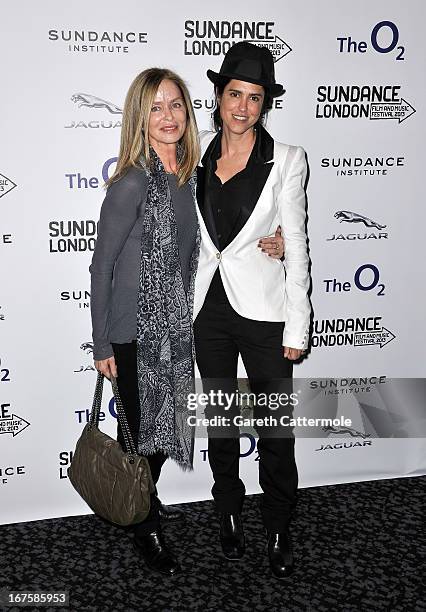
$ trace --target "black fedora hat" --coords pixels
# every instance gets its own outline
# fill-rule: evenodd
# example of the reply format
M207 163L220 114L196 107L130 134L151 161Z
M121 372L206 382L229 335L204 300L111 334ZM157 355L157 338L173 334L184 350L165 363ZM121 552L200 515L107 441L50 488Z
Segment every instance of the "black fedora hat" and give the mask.
M274 63L272 54L266 47L262 47L244 41L237 43L229 49L225 56L219 74L209 69L207 73L208 78L215 84L222 82L224 77L244 81L261 85L268 90L272 97L276 97L282 95L285 91L282 85L275 82L275 78Z

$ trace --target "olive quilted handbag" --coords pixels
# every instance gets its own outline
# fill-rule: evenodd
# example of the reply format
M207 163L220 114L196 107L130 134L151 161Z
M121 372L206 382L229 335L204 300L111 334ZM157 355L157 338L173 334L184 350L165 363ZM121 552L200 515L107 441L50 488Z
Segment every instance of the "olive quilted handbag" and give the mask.
M148 515L150 508L150 493L154 491L148 460L144 457L137 454L118 390L116 380L112 377L111 381L116 403L118 417L124 436L126 452L122 450L120 443L99 430L99 415L101 406L104 375L98 373L91 415L78 441L68 473L69 479L76 490L92 510L100 516L118 525L129 525L143 521Z

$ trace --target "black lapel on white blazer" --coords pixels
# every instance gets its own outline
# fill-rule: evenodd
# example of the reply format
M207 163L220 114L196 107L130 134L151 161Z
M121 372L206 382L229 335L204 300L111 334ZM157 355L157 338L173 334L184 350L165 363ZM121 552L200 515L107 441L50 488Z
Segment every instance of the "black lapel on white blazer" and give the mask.
M201 165L197 167L197 201L199 209L203 217L206 227L213 242L220 251L218 238L209 195L209 190L205 188L209 183L209 174L211 171L211 164L207 163L213 149L218 145L218 141L220 141L221 136L219 132L212 140L205 152L201 160Z
M262 192L273 166L274 146L273 138L269 134L262 126L259 126L255 146L256 148L255 155L250 172L250 178L251 184L250 195L241 206L240 213L233 228L231 233L228 238L228 244L237 236L247 222L253 212Z

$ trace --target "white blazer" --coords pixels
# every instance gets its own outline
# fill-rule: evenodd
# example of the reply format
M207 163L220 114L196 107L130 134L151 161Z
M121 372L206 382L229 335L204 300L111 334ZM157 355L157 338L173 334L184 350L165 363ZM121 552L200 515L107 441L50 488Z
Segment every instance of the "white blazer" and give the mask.
M226 296L234 310L243 317L259 321L285 322L283 346L301 349L307 349L311 309L308 293L310 285L309 262L305 229L306 205L304 187L307 169L304 150L300 147L283 144L273 140L272 157L268 162L272 167L252 211L241 229L221 253L209 233L205 218L197 205L197 213L201 231L201 246L197 273L195 282L194 319L201 309L214 274L218 266ZM284 262L269 257L260 251L257 245L260 238L274 234L278 225L281 225L285 246ZM200 135L202 157L216 134L204 130ZM271 137L264 131L272 143Z

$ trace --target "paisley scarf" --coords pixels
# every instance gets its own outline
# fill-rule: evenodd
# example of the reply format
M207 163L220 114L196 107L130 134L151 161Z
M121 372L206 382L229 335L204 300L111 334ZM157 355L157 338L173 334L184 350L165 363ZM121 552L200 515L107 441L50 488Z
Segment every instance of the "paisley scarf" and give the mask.
M197 228L196 245L191 257L189 290L185 292L178 247L178 231L167 176L162 162L151 147L152 167L144 166L148 179L147 198L142 231L140 277L137 310L137 366L141 414L138 444L138 452L146 456L160 451L176 461L185 470L191 470L193 461L193 428L188 425L187 393L193 392L195 355L192 322L195 276L197 268L200 243L200 232ZM195 175L189 181L195 208Z

